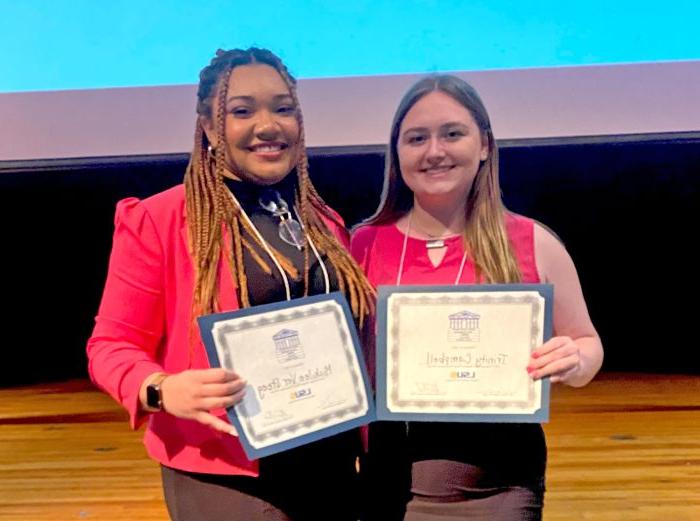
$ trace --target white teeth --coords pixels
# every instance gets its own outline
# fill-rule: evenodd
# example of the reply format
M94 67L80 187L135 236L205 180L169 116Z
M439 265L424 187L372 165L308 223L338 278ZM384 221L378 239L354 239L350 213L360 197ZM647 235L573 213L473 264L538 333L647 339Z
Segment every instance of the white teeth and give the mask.
M425 172L441 172L446 171L452 168L452 166L441 166L437 167L433 167L425 169Z
M257 145L259 146L254 146L253 149L258 152L276 152L282 150L282 146L280 145Z

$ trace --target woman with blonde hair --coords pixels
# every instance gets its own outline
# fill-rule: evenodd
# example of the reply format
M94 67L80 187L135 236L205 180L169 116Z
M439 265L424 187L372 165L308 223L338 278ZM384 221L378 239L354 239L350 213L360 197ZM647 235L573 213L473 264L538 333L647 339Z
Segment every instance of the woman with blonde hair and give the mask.
M91 379L128 409L132 429L146 422L145 445L150 456L161 464L164 493L170 516L175 520L211 519L280 520L356 519L355 464L360 445L357 431L347 432L256 461L247 460L233 427L227 422L225 409L242 400L246 377L220 368L210 368L194 322L197 316L337 290L344 292L359 323L372 309L373 290L345 248L348 239L340 217L326 206L309 179L302 118L294 80L280 59L268 50L255 49L220 51L200 73L194 147L183 184L143 200L123 199L117 207L113 248L102 302L87 349Z
M498 153L487 110L473 87L453 75L436 75L421 79L403 96L393 120L386 160L385 185L377 213L353 232L352 251L373 285L430 284L550 283L554 285L553 337L533 352L527 370L533 379L549 377L551 381L579 387L588 383L601 367L603 354L601 342L591 322L573 262L560 241L548 229L533 220L507 211L502 202L498 178ZM374 519L402 519L404 502L408 501L405 516L406 521L425 521L435 519L541 520L547 448L540 424L489 424L412 422L406 425L378 423L370 427L370 451L367 462L370 483L396 484L392 493L383 488L384 503L367 517ZM402 469L410 470L410 477L401 475ZM379 486L369 486L368 490L379 490Z

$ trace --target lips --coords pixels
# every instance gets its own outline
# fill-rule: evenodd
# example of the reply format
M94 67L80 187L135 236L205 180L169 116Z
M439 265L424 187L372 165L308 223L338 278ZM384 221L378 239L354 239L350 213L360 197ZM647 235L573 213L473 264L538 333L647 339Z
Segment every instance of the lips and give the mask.
M447 172L454 168L455 165L442 165L438 166L435 166L423 169L421 169L421 172L427 174L439 174Z
M279 152L289 147L287 144L282 142L270 142L268 143L263 143L252 145L247 147L249 151L254 152L264 153L271 152Z
M285 152L289 147L288 143L281 142L265 142L249 146L247 149L255 157L264 161L276 161L281 159L285 156Z

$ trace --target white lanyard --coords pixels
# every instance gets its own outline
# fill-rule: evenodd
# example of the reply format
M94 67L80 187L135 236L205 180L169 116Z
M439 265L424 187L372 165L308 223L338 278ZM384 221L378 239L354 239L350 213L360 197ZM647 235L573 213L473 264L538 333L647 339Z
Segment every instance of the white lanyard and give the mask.
M408 217L407 226L405 231L399 266L397 274L396 285L400 285L403 272L408 239L411 227L411 223L413 212L411 209ZM454 282L454 285L458 285L461 278L467 257L467 252L465 249L457 275Z
M229 191L230 196L253 231L268 255L272 260L279 272L284 282L286 297L287 301L291 300L291 294L289 282L287 276L279 262L273 254L267 242L260 233L241 205L232 192ZM325 289L325 293L330 293L330 285L329 276L325 264L320 256L316 247L310 237L305 237L308 240L312 250L322 269L324 275ZM294 211L303 229L303 225L295 207Z
M330 284L329 275L326 267L314 243L307 235L307 239L322 270L324 278L325 292L327 295L330 291ZM298 213L296 208L294 208L294 212L299 222L303 230L304 226L302 219Z

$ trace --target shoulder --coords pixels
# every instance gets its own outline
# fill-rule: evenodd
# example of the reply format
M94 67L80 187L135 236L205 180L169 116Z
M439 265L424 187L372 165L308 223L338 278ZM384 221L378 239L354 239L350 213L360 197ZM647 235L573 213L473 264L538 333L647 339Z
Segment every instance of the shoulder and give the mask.
M547 226L539 222L534 221L534 244L536 261L538 270L543 281L547 281L552 279L552 275L561 272L562 270L567 271L574 270L573 261L564 244L557 234Z
M333 209L324 203L324 204L315 207L318 216L332 234L347 248L349 244L349 235L342 217Z
M382 244L387 250L393 247L386 240L391 238L386 236L387 225L360 224L351 231L350 249L353 256L366 270L370 258L375 250L378 244Z
M360 224L351 230L350 240L353 251L356 249L362 249L370 247L376 239L377 236L384 226L367 224Z
M555 247L565 248L563 242L557 234L548 226L538 221L533 221L534 237L536 246Z
M118 202L115 219L116 222L127 222L143 220L151 220L154 226L162 225L175 219L184 217L185 197L184 185L178 185L164 191L143 199L132 197L124 199Z
M167 242L169 235L175 230L179 229L184 218L184 185L179 185L144 199L132 197L121 200L117 204L114 221L115 229L115 240L131 238L143 244L149 244L162 247L163 241Z
M143 200L144 208L150 213L155 216L164 217L168 216L173 217L184 214L185 200L185 189L182 183L166 190L153 195Z
M517 214L506 212L504 216L504 223L508 239L518 260L523 280L532 281L541 278L537 269L535 255L535 251L534 226L535 222L530 218Z
M367 224L361 224L351 229L351 241L356 242L366 242L374 238L378 232L380 226L373 225Z
M560 238L546 225L534 219L518 214L506 212L504 219L508 237L515 250L524 279L529 280L536 278L543 282L547 281L553 272L561 268L562 263L571 263L570 258Z
M504 222L508 236L521 236L528 235L532 237L534 225L536 221L528 217L518 214L506 211L504 215Z
M528 236L533 238L536 246L538 241L543 241L548 242L553 240L558 242L563 245L563 241L559 237L549 226L535 219L511 212L506 212L504 218L506 229L509 236Z
M322 218L326 222L345 228L345 224L343 218L339 213L329 206L325 204L319 208Z

